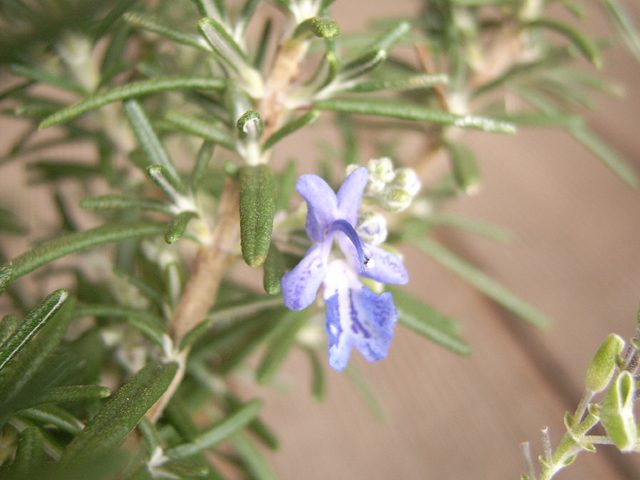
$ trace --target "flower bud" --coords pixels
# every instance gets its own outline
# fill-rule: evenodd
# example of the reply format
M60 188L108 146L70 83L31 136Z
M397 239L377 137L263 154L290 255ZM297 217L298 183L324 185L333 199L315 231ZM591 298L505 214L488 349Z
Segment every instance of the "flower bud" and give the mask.
M585 382L587 389L594 393L602 392L609 383L616 369L616 360L624 347L625 343L621 337L615 334L610 334L602 344L592 359L587 369L585 378Z
M388 233L387 228L387 222L385 217L379 213L375 212L365 212L359 216L356 228L356 231L363 241L370 244L377 245L385 241Z
M395 171L395 176L392 182L392 185L396 186L408 192L412 197L416 195L419 191L421 187L421 183L416 173L413 169L409 168L400 168Z
M412 196L405 190L400 188L393 187L389 188L386 188L375 197L377 204L382 208L390 212L398 212L404 210L411 204Z
M394 177L393 165L392 160L388 157L384 157L382 158L369 160L367 167L370 174L369 179L375 178L379 182L386 184L392 181Z
M635 382L633 377L628 371L623 371L614 381L602 403L600 411L601 422L605 429L608 436L621 451L631 451L635 448L638 438L638 432L633 411L633 404L635 393Z

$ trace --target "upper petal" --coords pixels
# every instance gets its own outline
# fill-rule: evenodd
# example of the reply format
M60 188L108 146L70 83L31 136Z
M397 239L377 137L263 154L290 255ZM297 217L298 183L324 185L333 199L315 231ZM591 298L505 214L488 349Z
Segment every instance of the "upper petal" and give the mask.
M362 196L368 180L368 170L364 167L360 167L349 174L341 186L337 194L337 205L342 217L355 227L358 215L358 212Z
M296 190L306 201L308 210L306 224L306 230L309 237L313 240L319 242L323 241L325 232L329 228L337 213L337 200L336 195L329 185L320 176L309 174L301 176L296 183Z
M293 310L302 310L311 304L316 297L317 292L326 274L326 270L324 262L322 258L322 245L315 245L309 249L306 255L295 268L283 276L281 281L283 298L286 306Z
M360 273L360 275L383 283L398 284L406 284L408 281L408 274L399 256L398 255L387 251L382 248L369 244L365 244L365 249L369 254L370 261Z

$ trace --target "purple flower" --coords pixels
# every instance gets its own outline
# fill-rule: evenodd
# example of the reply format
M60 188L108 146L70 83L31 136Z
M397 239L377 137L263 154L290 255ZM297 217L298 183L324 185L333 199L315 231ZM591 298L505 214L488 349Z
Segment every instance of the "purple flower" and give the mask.
M329 342L329 366L339 371L345 369L353 345L369 361L380 360L386 356L397 320L397 312L390 292L377 295L363 285L359 277L366 277L383 283L402 284L408 282L408 275L399 257L379 247L362 242L355 229L361 198L368 179L368 170L362 167L353 171L346 179L336 195L326 182L316 175L303 175L297 180L296 189L307 203L308 209L306 228L308 236L318 243L310 248L299 264L282 278L282 288L285 306L294 310L304 309L314 301L320 285L324 285L323 296L327 305L325 325ZM342 255L336 255L333 251L333 239L337 240Z

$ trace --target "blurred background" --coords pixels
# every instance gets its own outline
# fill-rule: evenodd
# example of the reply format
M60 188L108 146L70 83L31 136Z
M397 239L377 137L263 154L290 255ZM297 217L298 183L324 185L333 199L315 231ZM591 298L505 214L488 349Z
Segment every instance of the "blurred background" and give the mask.
M311 371L301 352L291 355L274 388L258 388L238 377L236 387L247 397L258 394L266 398L264 418L281 438L281 451L268 455L283 479L518 479L525 468L519 444L530 440L534 457L542 453L540 427L548 425L554 447L564 433L563 412L574 410L583 392L583 375L589 360L607 334L615 332L626 338L633 336L640 293L640 192L630 189L581 146L562 133L539 128L523 130L514 136L465 132L464 142L479 154L484 180L480 194L450 204L450 211L487 220L512 231L512 241L503 245L483 238L443 229L438 235L441 241L550 316L554 323L548 331L538 331L491 302L453 274L410 248L404 249L411 280L407 288L462 324L462 336L474 347L471 357L461 358L399 326L387 359L372 365L355 354L352 359L367 378L379 404L371 406L346 375L329 371L326 400L318 404L310 394ZM605 52L604 72L625 87L625 98L599 98L595 110L588 114L593 130L615 147L640 171L640 67L619 47ZM559 479L640 479L640 455L622 455L614 447L600 447L596 455L582 453L571 467L557 475ZM410 15L421 7L419 0L337 0L331 9L344 34L362 29L371 18ZM0 180L0 199L43 222L50 213L38 189L23 190L17 179L25 177L24 164L15 162L3 168ZM295 136L276 155L279 161L307 151L309 166L320 157L308 146L330 135L327 118L309 134ZM0 153L6 152L20 127L0 117ZM594 32L608 31L596 8L589 9ZM640 23L640 3L629 0L624 4ZM410 163L417 153L407 144L405 158L395 159L400 163ZM22 252L20 245L7 249L13 256Z

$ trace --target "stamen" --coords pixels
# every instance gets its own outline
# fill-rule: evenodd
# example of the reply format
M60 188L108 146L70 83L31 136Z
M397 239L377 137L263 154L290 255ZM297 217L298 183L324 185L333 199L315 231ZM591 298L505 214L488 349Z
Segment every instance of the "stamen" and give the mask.
M360 264L361 270L371 262L370 256L364 252L364 246L362 241L351 224L349 224L346 220L338 219L333 222L327 234L330 235L337 231L340 231L346 235L353 244L356 249L356 251Z

